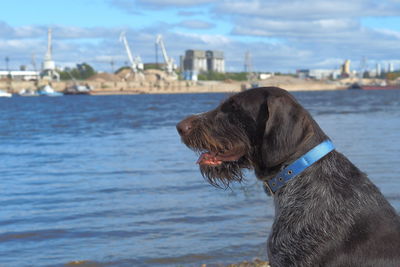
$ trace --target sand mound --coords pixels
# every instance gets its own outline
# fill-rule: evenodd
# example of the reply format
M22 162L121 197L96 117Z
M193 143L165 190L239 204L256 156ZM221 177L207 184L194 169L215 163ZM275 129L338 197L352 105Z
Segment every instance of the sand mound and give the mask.
M88 81L103 82L110 82L119 81L122 79L118 76L113 74L107 73L99 73L92 76L87 79Z

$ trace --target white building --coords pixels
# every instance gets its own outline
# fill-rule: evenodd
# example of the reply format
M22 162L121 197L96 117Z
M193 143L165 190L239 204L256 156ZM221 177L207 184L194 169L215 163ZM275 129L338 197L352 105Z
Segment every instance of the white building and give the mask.
M225 72L225 64L224 55L222 51L206 51L207 70L210 71L218 72L223 73Z
M394 63L393 62L389 62L388 65L388 72L394 72Z
M19 70L17 71L0 71L0 79L6 78L10 78L9 77L14 80L30 81L34 81L39 80L40 76L40 73L36 71Z
M206 50L208 51L200 50L187 50L184 55L181 59L181 68L183 71L186 80L197 80L197 74L203 72L216 72L225 73L225 64L224 55L222 51L216 51Z
M376 76L380 76L381 74L381 65L382 64L378 63L376 65Z
M341 70L321 69L312 69L310 70L298 70L297 73L298 77L301 78L311 78L320 80L329 79L335 79L339 78L341 74Z

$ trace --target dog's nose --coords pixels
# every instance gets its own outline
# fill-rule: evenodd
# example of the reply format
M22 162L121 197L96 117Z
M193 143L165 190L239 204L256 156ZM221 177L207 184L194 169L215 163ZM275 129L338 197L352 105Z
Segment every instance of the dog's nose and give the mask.
M181 136L187 135L190 131L192 128L191 120L190 119L186 119L178 123L176 127L178 132Z

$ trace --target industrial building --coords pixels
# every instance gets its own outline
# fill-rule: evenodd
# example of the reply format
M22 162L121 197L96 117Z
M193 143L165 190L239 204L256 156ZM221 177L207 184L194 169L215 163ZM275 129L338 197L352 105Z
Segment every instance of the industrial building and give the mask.
M341 76L341 72L340 70L322 69L310 69L312 70L306 69L301 69L303 70L298 70L296 71L298 78L303 79L310 78L320 80L331 79L335 80L339 78Z
M13 80L30 81L35 81L39 80L40 77L39 72L35 71L21 70L14 70L12 71L0 71L0 79L7 79L9 78Z
M225 73L225 64L224 55L222 51L216 51L206 50L208 51L200 50L186 50L185 55L181 59L180 65L182 70L184 74L184 78L187 80L197 80L197 74L203 72L218 72Z
M349 60L345 60L345 61L341 66L341 76L344 77L350 77L351 73L350 68L351 61Z

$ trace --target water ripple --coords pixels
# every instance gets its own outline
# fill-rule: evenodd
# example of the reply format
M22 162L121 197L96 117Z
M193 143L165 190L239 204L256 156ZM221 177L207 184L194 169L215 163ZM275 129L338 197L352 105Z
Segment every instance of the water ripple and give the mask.
M267 197L251 172L246 172L248 177L243 185L234 184L230 189L221 190L208 185L201 176L195 163L197 155L182 145L174 125L187 115L207 111L217 105L228 96L224 94L177 94L173 95L160 95L65 97L55 99L14 97L2 102L0 117L0 153L2 178L0 200L0 259L3 266L60 266L76 264L98 266L199 266L203 264L225 264L265 257L266 241L274 217L274 205L272 199ZM296 92L295 96L311 113L339 149L372 178L395 208L400 211L398 154L400 150L400 90L392 92L355 92L345 91L323 92Z

